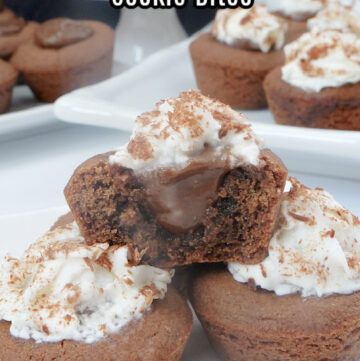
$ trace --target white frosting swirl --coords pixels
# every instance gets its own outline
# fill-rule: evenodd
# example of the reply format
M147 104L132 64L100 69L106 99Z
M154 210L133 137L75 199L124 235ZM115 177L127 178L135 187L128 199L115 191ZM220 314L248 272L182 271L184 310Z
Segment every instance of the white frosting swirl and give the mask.
M124 166L140 172L162 168L173 167L182 169L195 160L199 160L210 150L214 161L219 160L228 161L232 168L245 163L258 165L261 146L260 142L252 130L250 125L245 117L222 103L206 97L196 91L188 91L180 94L179 98L163 100L156 105L155 110L143 114L137 118L135 126L130 142L118 150L114 155L110 156L110 163Z
M267 7L269 11L273 13L277 13L297 21L303 21L315 15L319 11L323 8L324 4L324 0L267 0Z
M284 48L286 59L285 64L282 68L282 79L287 83L304 90L318 92L322 89L328 87L340 87L346 84L352 84L360 82L360 38L352 33L343 33L329 30L321 32L314 31L304 34L298 39Z
M138 318L151 307L153 299L164 297L171 278L171 272L148 266L133 266L128 263L128 247L110 247L105 243L88 246L80 235L78 228L75 223L48 233L30 246L21 259L16 259L8 256L1 265L0 272L0 319L11 322L10 331L13 336L25 339L33 339L39 342L56 342L67 339L90 343L97 341L109 334L117 332L130 321Z
M234 278L240 282L248 282L251 278L257 286L270 291L274 291L278 295L284 295L298 292L305 296L321 296L333 294L349 294L360 290L360 223L359 219L346 210L328 193L320 189L310 190L292 179L293 187L282 202L278 228L270 241L268 257L258 265L244 265L237 263L230 263L228 267Z
M331 4L323 10L318 13L314 18L308 20L308 28L311 30L321 31L328 30L335 30L343 32L352 32L360 36L360 25L359 14L357 14L349 8L348 8L335 3Z
M256 5L249 9L240 9L242 8L232 9L218 10L214 22L212 29L213 36L219 41L227 44L231 46L260 50L265 53L275 49L281 49L285 42L285 36L287 29L286 23L280 18L269 13L264 5Z

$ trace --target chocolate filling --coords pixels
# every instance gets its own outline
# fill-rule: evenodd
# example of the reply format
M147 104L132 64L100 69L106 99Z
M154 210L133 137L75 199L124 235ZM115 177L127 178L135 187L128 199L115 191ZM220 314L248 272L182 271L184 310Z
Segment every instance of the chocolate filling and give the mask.
M185 168L180 170L162 170L144 175L140 178L145 187L148 201L156 216L157 222L170 232L177 233L184 233L198 225L210 203L216 199L218 188L224 176L230 170L225 162L203 163L194 162Z
M81 41L85 40L93 35L93 29L82 22L64 18L57 18L44 22L37 30L35 36L36 41L39 46L46 48L53 48L57 49L60 48L77 43Z

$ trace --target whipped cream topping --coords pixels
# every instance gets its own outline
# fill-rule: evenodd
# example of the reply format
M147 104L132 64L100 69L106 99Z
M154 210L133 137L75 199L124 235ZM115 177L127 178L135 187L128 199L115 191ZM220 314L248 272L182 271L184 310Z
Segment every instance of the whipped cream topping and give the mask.
M315 15L319 11L323 8L325 1L323 0L267 0L267 7L270 12L279 14L297 21L303 21Z
M352 32L360 36L360 25L359 14L358 14L350 8L345 7L335 3L333 3L318 13L314 18L308 20L307 24L310 30L322 31L327 30L335 30L343 32Z
M235 167L245 163L257 165L259 161L259 156L261 149L261 143L252 130L250 125L244 115L240 114L224 104L206 97L196 91L188 91L180 94L178 98L164 100L158 103L153 111L143 114L136 119L134 130L130 141L109 158L110 164L119 164L137 171L145 171L163 168L173 168L180 169L184 168L192 162L196 160L200 162L211 152L211 161L227 161L230 167Z
M284 48L286 60L285 64L282 68L282 79L287 83L304 90L318 92L322 89L328 87L339 87L348 84L360 82L360 38L352 33L343 33L336 31L328 30L321 32L314 31L304 34L298 39Z
M285 36L287 29L286 23L280 18L269 13L264 5L256 5L249 9L242 9L242 8L218 10L214 22L212 29L213 36L219 41L229 45L242 48L259 50L265 53L273 49L281 49L285 42Z
M30 246L21 259L17 259L7 256L0 268L0 319L11 322L10 331L13 336L25 339L33 339L39 342L56 342L67 339L89 343L94 342L110 334L117 332L130 321L137 319L146 311L150 309L154 299L163 298L167 289L167 285L171 280L171 272L148 266L138 266L128 247L110 246L105 243L88 246L81 236L77 225L73 223L65 227L56 229L48 233ZM134 262L127 260L132 257Z
M328 193L321 189L308 189L292 178L292 188L289 193L285 194L281 209L278 228L270 241L268 257L258 265L244 265L237 263L229 263L228 268L236 281L243 282L253 281L257 286L270 291L274 291L278 295L284 295L299 292L305 297L312 296L321 296L333 294L349 294L360 290L360 223L359 219L346 210Z

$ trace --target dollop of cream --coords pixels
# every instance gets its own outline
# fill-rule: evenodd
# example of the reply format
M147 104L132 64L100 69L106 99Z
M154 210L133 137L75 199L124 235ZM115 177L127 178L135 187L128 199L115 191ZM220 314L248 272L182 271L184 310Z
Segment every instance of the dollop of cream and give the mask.
M38 342L56 342L64 340L72 340L89 343L97 341L110 334L116 333L129 322L142 316L145 311L149 310L154 299L163 298L172 276L172 272L148 266L131 264L131 250L126 246L110 246L105 243L87 245L81 236L77 225L73 223L65 227L58 228L48 233L30 246L21 259L14 258L7 256L0 266L0 319L11 322L10 331L13 336L25 339L33 339Z
M273 15L268 12L265 6L261 5L256 5L249 9L242 9L242 8L218 10L214 22L212 29L213 36L219 41L235 47L258 50L266 53L274 49L278 50L282 48L285 42L285 36L287 29L286 22L278 17Z
M304 21L313 16L324 7L325 1L323 0L267 0L267 7L270 12L275 13L287 17L296 21Z
M313 18L309 19L307 23L310 30L322 31L327 30L336 30L342 32L352 32L358 36L360 35L360 23L359 14L358 14L350 8L335 3L331 3L330 5L321 11Z
M322 32L314 31L304 34L298 39L284 48L286 59L285 64L282 68L282 78L284 82L307 91L318 92L327 87L340 87L346 84L354 84L360 82L360 38L352 33L343 33L336 31L328 30Z
M213 100L204 96L200 93L194 90L181 93L178 98L164 100L156 104L155 109L139 116L136 120L134 129L130 141L109 158L110 164L118 164L132 169L136 172L140 172L164 168L170 168L182 169L194 161L227 161L232 168L245 163L257 165L259 161L259 156L262 146L260 141L253 132L249 123L245 117L221 102Z
M280 296L299 292L303 297L314 296L319 297L332 294L350 294L360 290L360 220L343 207L328 193L321 189L308 189L292 178L292 189L284 197L281 208L278 228L270 241L268 257L258 265L245 265L237 263L229 263L228 268L235 280L244 283L250 280L263 289L273 291Z

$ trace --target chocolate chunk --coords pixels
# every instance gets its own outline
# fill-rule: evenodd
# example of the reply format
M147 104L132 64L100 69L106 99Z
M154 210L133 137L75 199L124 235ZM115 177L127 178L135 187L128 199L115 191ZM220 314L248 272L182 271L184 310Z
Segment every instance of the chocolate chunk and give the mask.
M37 44L42 47L47 48L53 48L57 49L83 41L92 36L93 32L92 28L84 24L84 22L63 18L57 18L45 22L40 26L36 32L35 37Z

